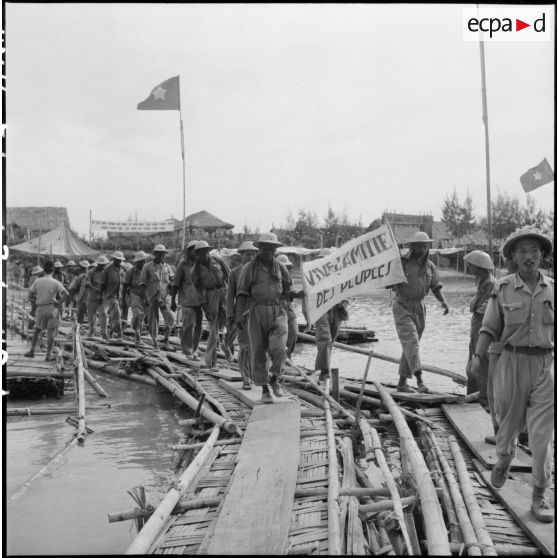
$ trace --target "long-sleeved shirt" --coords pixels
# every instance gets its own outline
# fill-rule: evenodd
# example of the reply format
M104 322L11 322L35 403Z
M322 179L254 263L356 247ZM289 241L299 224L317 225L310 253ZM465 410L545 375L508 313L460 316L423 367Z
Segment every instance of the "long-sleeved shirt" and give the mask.
M87 296L89 300L101 300L101 280L103 271L96 268L94 268L87 271L86 276L84 281L84 285L87 292Z
M539 278L533 293L518 273L507 276L497 281L487 307L480 332L488 333L491 337L504 345L508 344L517 347L531 347L554 348L554 330L555 312L554 281L550 278L539 272Z
M192 270L192 282L202 297L206 290L211 290L226 287L229 273L228 267L222 260L210 256L208 266L199 261L196 262Z
M149 302L157 301L164 302L167 296L169 287L174 278L174 273L169 264L163 262L159 263L152 261L144 265L140 280L140 285L146 285L146 297Z
M141 293L140 285L143 268L139 270L135 265L127 271L125 276L124 283L127 287L128 294L133 294L139 296Z
M67 296L68 292L62 284L62 283L52 277L52 275L45 275L47 276L37 278L29 289L29 299L34 300L37 306L56 304L60 302L62 296Z
M427 295L430 290L433 292L442 287L436 266L427 258L425 258L425 263L421 266L414 257L413 258L410 251L406 256L402 257L401 260L407 283L401 283L393 286L397 296L402 299L411 302L419 302Z
M192 271L195 263L185 258L178 266L174 280L174 286L177 290L178 296L178 301L181 306L195 307L201 305L200 296L196 288L193 283L192 276Z
M101 277L101 288L103 300L115 299L120 297L121 275L121 267L115 267L111 262L103 271Z
M268 303L281 300L288 302L292 299L290 291L292 284L289 272L284 265L274 260L273 260L268 269L260 260L258 255L253 260L242 267L237 289L237 296L243 296L247 297L254 303Z
M237 293L238 281L239 281L243 264L242 264L232 269L229 275L226 304L226 319L234 319L235 313L235 304Z

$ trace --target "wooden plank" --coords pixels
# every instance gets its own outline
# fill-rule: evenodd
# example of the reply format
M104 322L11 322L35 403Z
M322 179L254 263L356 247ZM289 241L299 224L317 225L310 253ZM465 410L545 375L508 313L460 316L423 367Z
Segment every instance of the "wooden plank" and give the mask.
M484 441L485 436L489 435L493 435L493 428L490 416L481 406L479 403L442 405L443 412L459 434L462 439L477 457L485 468L491 469L498 459L495 446L488 444ZM512 463L511 470L530 470L532 461L531 457L518 447L516 456Z
M251 390L245 390L241 389L240 384L236 382L230 382L221 378L218 383L238 399L246 404L251 408L257 405L262 405L261 399L262 391L260 386L252 386ZM285 403L295 401L297 401L296 398L282 389L284 396L280 398L274 397L271 391L270 392L275 403Z
M494 495L498 498L540 550L543 554L555 556L556 552L555 541L555 533L556 527L555 522L549 523L544 523L537 521L530 509L532 492L532 488L529 484L509 478L504 487L497 489L493 489ZM490 481L490 471L483 468L477 460L473 460L473 463L483 478L487 485L491 486ZM553 508L555 504L553 500L550 504ZM549 489L548 494L552 494Z
M289 402L281 405L261 405L255 406L248 424L238 456L238 462L206 554L246 555L257 554L285 554L288 544L288 533L295 493L299 454L300 405L296 402Z
M239 371L232 370L230 369L226 369L220 368L219 371L204 369L200 370L203 374L207 374L216 378L223 379L230 382L242 382L242 377Z

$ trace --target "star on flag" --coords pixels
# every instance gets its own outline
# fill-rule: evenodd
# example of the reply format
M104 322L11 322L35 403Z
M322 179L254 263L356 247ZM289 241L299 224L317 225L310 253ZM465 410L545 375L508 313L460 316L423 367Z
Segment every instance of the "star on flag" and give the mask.
M538 165L530 169L520 177L521 184L525 192L529 192L554 180L554 174L546 158Z
M180 97L179 76L175 76L168 79L155 87L151 92L147 99L141 102L137 106L137 110L180 110Z

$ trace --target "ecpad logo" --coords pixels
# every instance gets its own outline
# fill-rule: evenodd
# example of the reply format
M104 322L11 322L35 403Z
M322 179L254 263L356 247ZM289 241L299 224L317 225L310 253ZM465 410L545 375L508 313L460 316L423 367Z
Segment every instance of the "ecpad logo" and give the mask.
M485 8L463 8L463 38L467 41L548 41L551 37L551 28L553 21L552 8L535 7L531 8L522 7L518 8L512 7Z

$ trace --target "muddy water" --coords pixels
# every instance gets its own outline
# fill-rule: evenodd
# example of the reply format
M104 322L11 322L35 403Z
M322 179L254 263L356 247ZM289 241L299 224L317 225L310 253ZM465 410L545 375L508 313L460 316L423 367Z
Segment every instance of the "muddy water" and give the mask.
M131 509L136 506L127 491L138 485L145 486L149 502L156 504L173 483L175 455L169 447L183 437L177 421L188 416L187 411L179 407L172 397L158 389L97 374L96 376L110 396L111 409L91 411L87 417L87 425L94 430L83 446L72 448L52 474L38 479L16 500L7 505L5 535L8 554L35 554L44 555L124 553L135 533L131 522L108 523L107 513ZM16 493L22 484L58 453L70 438L74 428L64 422L66 415L7 418L5 432L6 472L5 499ZM431 295L427 299L427 324L422 344L423 362L463 373L467 355L469 320L468 304L475 287L472 279L446 280L446 297L451 309L448 316L443 316L439 305ZM379 341L371 345L379 352L399 356L400 348L393 324L388 290L354 300L350 308L350 323L374 329ZM345 376L362 377L367 357L334 349L332 363ZM397 365L373 359L369 376L383 381L396 380ZM425 379L434 389L462 393L463 389L449 379L425 373ZM315 346L307 344L298 344L294 360L313 369ZM47 401L29 402L19 400L13 406L44 405ZM92 395L87 397L92 405L104 402Z

